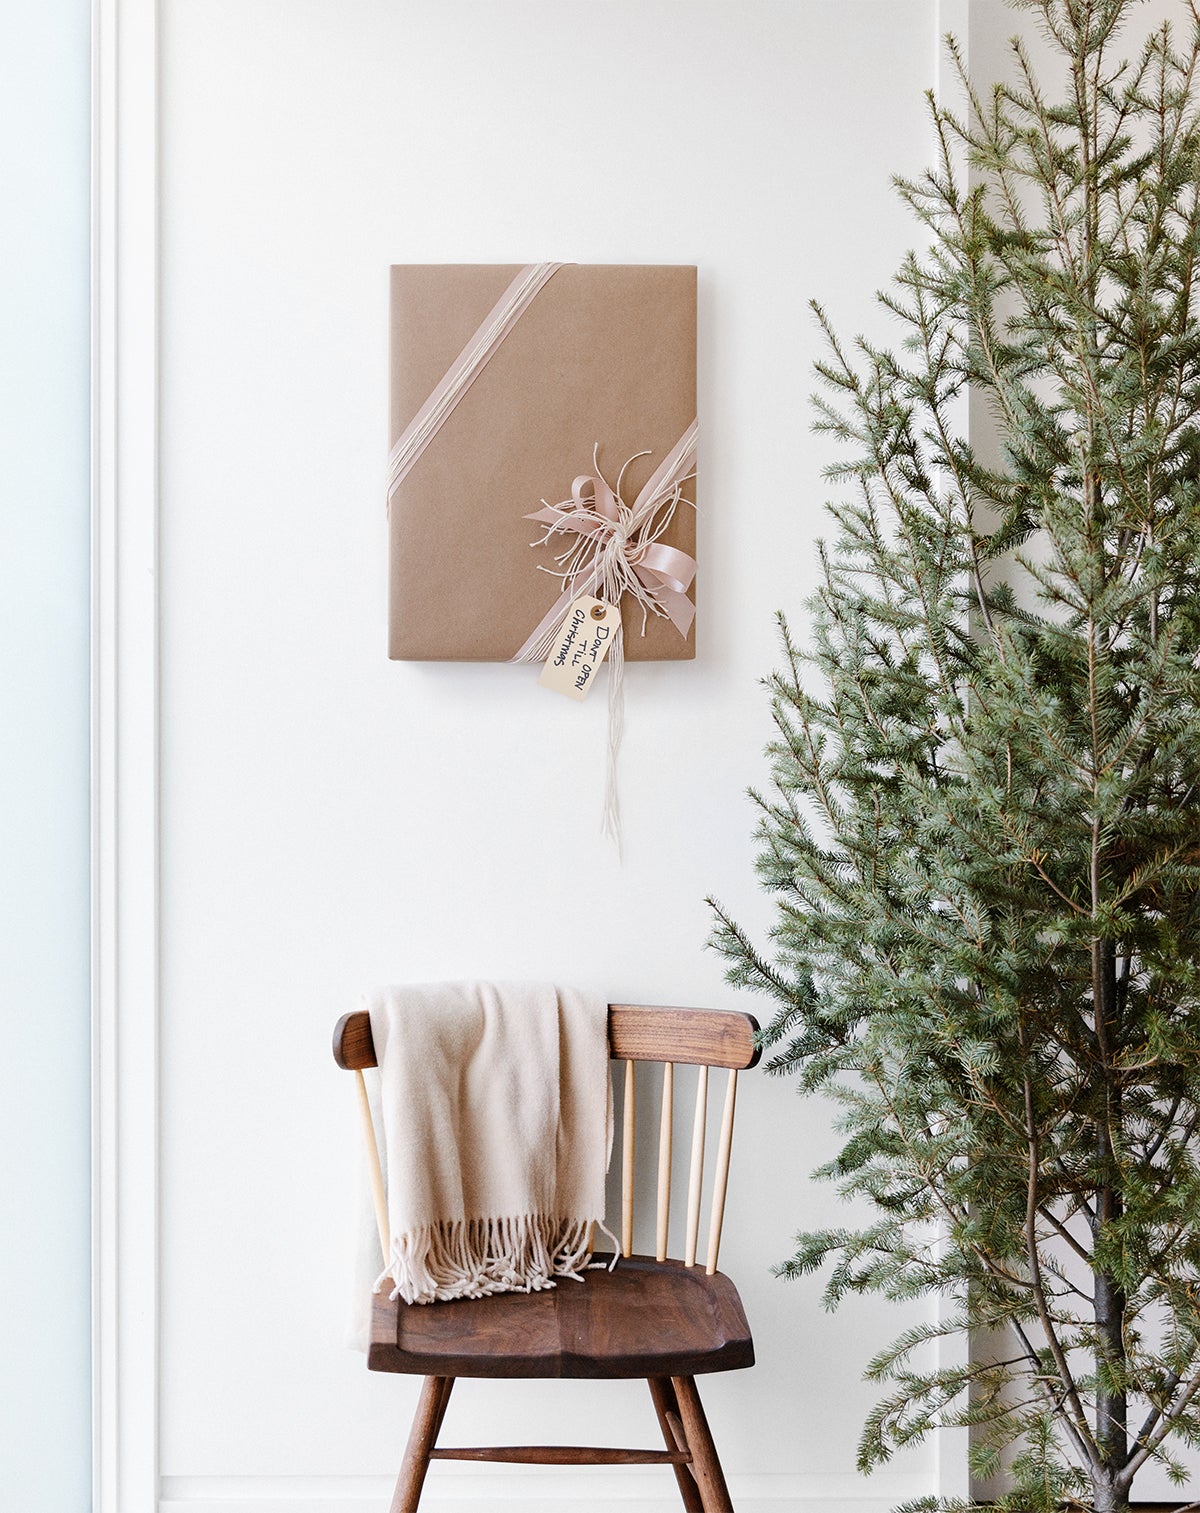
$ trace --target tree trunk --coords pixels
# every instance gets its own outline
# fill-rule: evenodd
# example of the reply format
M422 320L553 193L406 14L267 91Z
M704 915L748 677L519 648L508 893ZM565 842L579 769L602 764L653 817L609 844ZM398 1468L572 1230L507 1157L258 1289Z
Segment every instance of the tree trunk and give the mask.
M1094 1313L1098 1339L1098 1367L1123 1372L1125 1364L1123 1329L1126 1300L1124 1292L1109 1275L1097 1270L1094 1274ZM1128 1460L1128 1408L1125 1391L1109 1391L1101 1384L1096 1391L1096 1440L1107 1467L1106 1475L1115 1476ZM1097 1218L1113 1218L1115 1214L1104 1215L1100 1210L1112 1203L1112 1193L1100 1193Z
M1126 1513L1130 1506L1128 1490L1117 1486L1115 1472L1104 1471L1092 1473L1092 1497L1094 1513Z
M1095 1195L1093 1242L1098 1247L1102 1233L1121 1217L1123 1204L1116 1183L1116 1172L1110 1131L1121 1123L1121 1093L1112 1070L1112 1048L1118 1028L1116 949L1108 942L1097 942L1093 950L1093 992L1097 1038L1101 1054L1101 1107L1097 1112L1097 1161L1102 1184ZM1128 1487L1117 1488L1117 1477L1128 1461L1128 1400L1124 1388L1112 1392L1101 1381L1096 1390L1096 1439L1105 1469L1092 1475L1096 1513L1108 1513L1128 1506ZM1102 1373L1106 1366L1123 1381L1126 1363L1124 1328L1127 1301L1125 1291L1109 1273L1094 1265L1094 1317L1097 1334L1097 1367Z

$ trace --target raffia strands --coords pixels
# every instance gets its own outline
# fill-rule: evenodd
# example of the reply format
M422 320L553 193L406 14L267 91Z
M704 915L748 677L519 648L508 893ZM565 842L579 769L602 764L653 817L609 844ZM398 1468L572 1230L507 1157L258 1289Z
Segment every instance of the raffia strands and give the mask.
M624 641L623 628L618 625L612 650L609 654L608 721L606 776L602 816L602 831L616 843L619 859L622 851L618 772L619 755L624 733Z
M547 545L564 538L568 544L556 558L557 569L540 565L537 569L561 580L562 593L512 660L545 661L569 605L581 595L591 594L617 605L627 598L640 609L642 634L651 616L671 619L684 637L689 631L695 610L687 595L695 569L695 560L660 543L680 506L695 508L694 502L683 495L683 486L695 476L697 429L694 421L631 504L626 503L622 494L625 471L645 452L635 454L623 464L614 489L600 470L598 443L593 452L594 474L576 478L571 498L552 505L543 500L541 509L526 517L547 527L532 546Z
M661 543L680 506L696 507L683 493L683 486L694 477L698 427L692 423L629 506L622 493L626 471L644 452L627 459L612 487L601 470L598 443L593 452L594 475L582 475L574 481L571 498L552 505L542 500L542 509L526 517L546 525L542 536L531 545L546 545L564 539L569 543L555 559L558 568L538 567L563 582L563 591L513 660L544 661L549 655L570 605L582 595L592 595L616 606L632 603L640 612L642 635L651 616L670 619L685 638L695 615L688 593L696 565L692 558ZM601 829L621 848L618 765L624 727L624 630L619 626L609 657L607 761Z

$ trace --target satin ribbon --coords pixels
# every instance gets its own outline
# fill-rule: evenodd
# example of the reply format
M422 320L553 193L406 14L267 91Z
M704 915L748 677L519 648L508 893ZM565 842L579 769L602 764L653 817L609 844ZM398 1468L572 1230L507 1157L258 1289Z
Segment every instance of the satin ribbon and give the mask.
M698 427L694 420L629 506L620 497L620 479L615 491L598 472L575 477L570 499L544 507L524 517L547 526L544 542L559 534L574 534L580 538L575 550L565 553L564 590L513 660L541 660L548 653L547 638L552 637L574 598L590 592L616 603L627 591L642 607L644 616L653 613L669 618L682 637L688 636L696 611L687 593L694 579L697 564L691 555L656 539L669 521L669 511L682 502L681 485L694 470Z
M572 483L570 501L547 506L523 517L552 526L557 531L573 532L596 541L597 557L607 542L613 542L646 590L650 600L659 605L685 639L695 616L695 607L686 595L696 573L696 560L683 551L655 540L640 541L632 524L633 511L623 505L602 476L579 475ZM644 523L650 523L660 504L665 504L675 491L674 487L652 503Z

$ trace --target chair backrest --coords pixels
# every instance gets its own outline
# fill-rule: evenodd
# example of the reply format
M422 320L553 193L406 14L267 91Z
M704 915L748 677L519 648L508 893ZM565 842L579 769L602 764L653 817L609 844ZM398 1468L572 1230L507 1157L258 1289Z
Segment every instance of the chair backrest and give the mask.
M728 1070L713 1181L705 1265L708 1274L716 1272L727 1189L734 1120L738 1071L754 1067L760 1056L757 1021L747 1013L701 1009L615 1004L609 1006L608 1026L611 1057L624 1063L622 1158L621 1254L629 1257L633 1246L636 1103L636 1063L661 1062L663 1067L660 1096L656 1218L656 1259L667 1258L673 1147L675 1065L690 1064L698 1067L691 1139L683 1264L696 1266L702 1202L709 1068ZM340 1067L356 1072L375 1206L385 1256L388 1252L387 1224L379 1157L362 1071L377 1065L368 1013L360 1011L344 1015L335 1029L332 1054Z

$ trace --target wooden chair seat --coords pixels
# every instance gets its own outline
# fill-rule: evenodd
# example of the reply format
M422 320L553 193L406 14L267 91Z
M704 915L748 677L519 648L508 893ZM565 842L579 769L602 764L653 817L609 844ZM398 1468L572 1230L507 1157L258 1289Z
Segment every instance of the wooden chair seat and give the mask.
M727 1276L686 1267L679 1260L634 1256L620 1260L615 1270L591 1270L582 1282L565 1278L548 1291L422 1306L390 1301L385 1290L375 1298L368 1362L371 1369L443 1377L527 1377L605 1379L691 1376L753 1365L753 1343L737 1291Z

